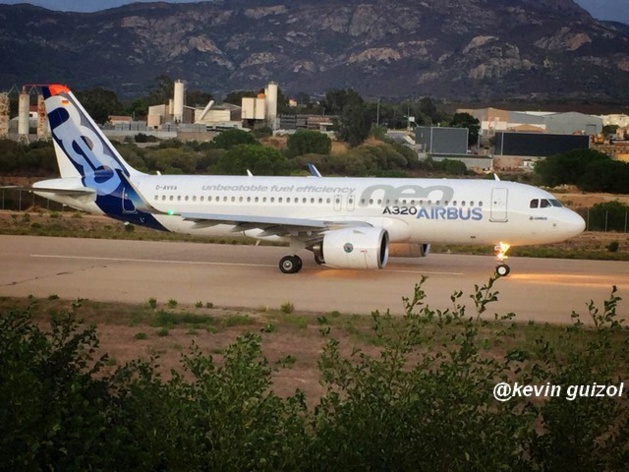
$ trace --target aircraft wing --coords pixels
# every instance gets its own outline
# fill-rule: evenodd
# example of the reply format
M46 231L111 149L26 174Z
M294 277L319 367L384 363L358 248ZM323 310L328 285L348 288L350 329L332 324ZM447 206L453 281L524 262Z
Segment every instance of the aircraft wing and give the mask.
M307 239L316 238L321 233L330 230L347 227L358 227L371 226L363 221L329 221L300 218L270 217L235 214L189 213L185 212L178 215L187 220L196 222L196 226L200 228L222 224L234 224L234 233L254 229L259 229L263 231L262 236L290 236Z

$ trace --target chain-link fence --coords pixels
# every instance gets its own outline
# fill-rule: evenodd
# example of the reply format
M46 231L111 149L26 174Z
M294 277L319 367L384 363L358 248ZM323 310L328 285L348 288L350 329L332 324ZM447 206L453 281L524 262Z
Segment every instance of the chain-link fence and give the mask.
M611 231L620 232L629 232L629 211L625 209L606 209L593 207L591 208L578 210L578 213L583 217L586 222L586 231L600 231L607 232Z
M0 189L0 209L14 211L24 211L38 209L43 209L49 211L58 211L71 210L68 206L50 200L39 196L29 191L18 189L12 189Z

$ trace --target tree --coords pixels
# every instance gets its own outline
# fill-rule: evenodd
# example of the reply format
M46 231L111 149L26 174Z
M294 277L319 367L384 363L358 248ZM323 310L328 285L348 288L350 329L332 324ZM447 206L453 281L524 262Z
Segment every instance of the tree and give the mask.
M118 98L115 92L98 87L84 91L77 91L76 96L96 123L103 124L109 120L109 116L123 113L123 107Z
M358 93L351 89L341 90L335 89L327 92L326 97L321 103L327 113L339 115L336 121L336 132L338 139L347 142L352 147L356 147L365 141L369 135L371 124L364 101Z
M331 139L326 135L317 131L307 130L298 130L287 138L287 147L285 151L286 156L290 158L301 155L311 153L328 155L331 150Z
M282 90L278 86L277 95L277 111L278 115L281 114L288 114L293 112L289 106L289 98L284 94Z
M149 92L148 101L148 105L160 105L168 103L170 99L174 97L174 81L168 75L159 75L154 81L153 86Z
M146 99L142 98L137 98L125 109L125 113L133 117L133 119L138 120L144 119L148 114L148 105Z
M629 193L629 164L620 161L604 160L596 160L587 164L584 173L580 177L577 184L581 190L588 192Z
M230 103L241 107L243 97L255 97L258 95L252 91L244 91L233 91L229 93L224 100L225 103Z
M214 137L213 142L216 148L225 149L230 149L235 146L243 144L251 144L249 145L257 144L255 137L250 132L238 129L230 129L222 132Z
M345 106L341 114L337 120L338 129L337 134L338 139L347 142L351 147L355 147L363 143L369 136L371 124L367 117L366 111L361 98L361 102L353 102Z
M419 112L429 118L432 124L440 123L443 119L443 114L438 110L436 105L431 98L427 97L423 97L419 103Z
M361 96L357 92L352 89L333 89L326 92L325 98L321 101L321 105L323 108L325 114L331 114L336 115L341 114L348 105L358 103L363 104L364 102Z
M191 90L186 93L186 103L191 106L204 107L209 103L209 101L213 99L213 95L211 93L205 92L198 90Z
M535 171L542 179L543 184L549 186L554 186L566 184L578 185L585 173L587 167L591 162L599 160L611 160L609 156L601 152L588 149L576 149L567 153L549 156L536 164Z
M469 132L469 145L473 146L477 144L479 139L480 125L480 121L468 113L456 113L453 117L450 125L453 127L463 128L467 128Z
M616 134L619 127L618 125L605 125L602 130L603 135L606 136L614 135Z
M229 175L245 175L248 169L256 175L284 175L287 168L287 162L279 151L273 148L256 145L246 144L241 144L231 148L223 155L219 158L218 167L219 172Z

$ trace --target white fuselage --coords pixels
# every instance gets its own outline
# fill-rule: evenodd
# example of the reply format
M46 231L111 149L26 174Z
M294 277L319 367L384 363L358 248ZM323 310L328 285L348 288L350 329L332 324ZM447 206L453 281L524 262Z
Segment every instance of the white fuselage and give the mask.
M279 177L243 176L158 176L141 174L133 177L133 183L144 199L161 213L153 216L168 231L208 236L233 235L235 230L253 238L268 239L260 229L244 229L233 224L200 224L177 215L186 213L306 219L330 222L360 222L386 229L392 242L494 245L503 240L511 246L549 243L564 240L583 232L584 220L572 211L561 206L551 194L535 187L511 182L491 180L360 178ZM94 213L105 213L95 203L66 196L45 196ZM135 211L129 200L122 200L120 213L108 215L123 220Z

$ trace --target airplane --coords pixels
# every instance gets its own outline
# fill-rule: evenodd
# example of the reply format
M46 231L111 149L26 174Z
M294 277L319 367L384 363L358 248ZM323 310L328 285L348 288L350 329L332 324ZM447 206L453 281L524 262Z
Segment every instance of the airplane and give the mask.
M353 269L384 269L390 257L419 257L428 256L431 244L493 245L498 259L496 274L507 276L511 268L505 263L508 247L558 242L576 236L585 229L585 222L578 214L565 207L551 194L536 187L507 181L470 179L378 178L323 177L315 167L311 176L275 176L151 175L135 170L121 156L68 88L63 85L49 85L42 88L61 178L36 182L31 189L36 194L80 210L105 215L124 222L160 230L212 237L240 234L258 240L288 242L290 250L279 262L280 271L287 274L300 272L303 264L298 252L307 250L313 253L316 263L326 267Z

